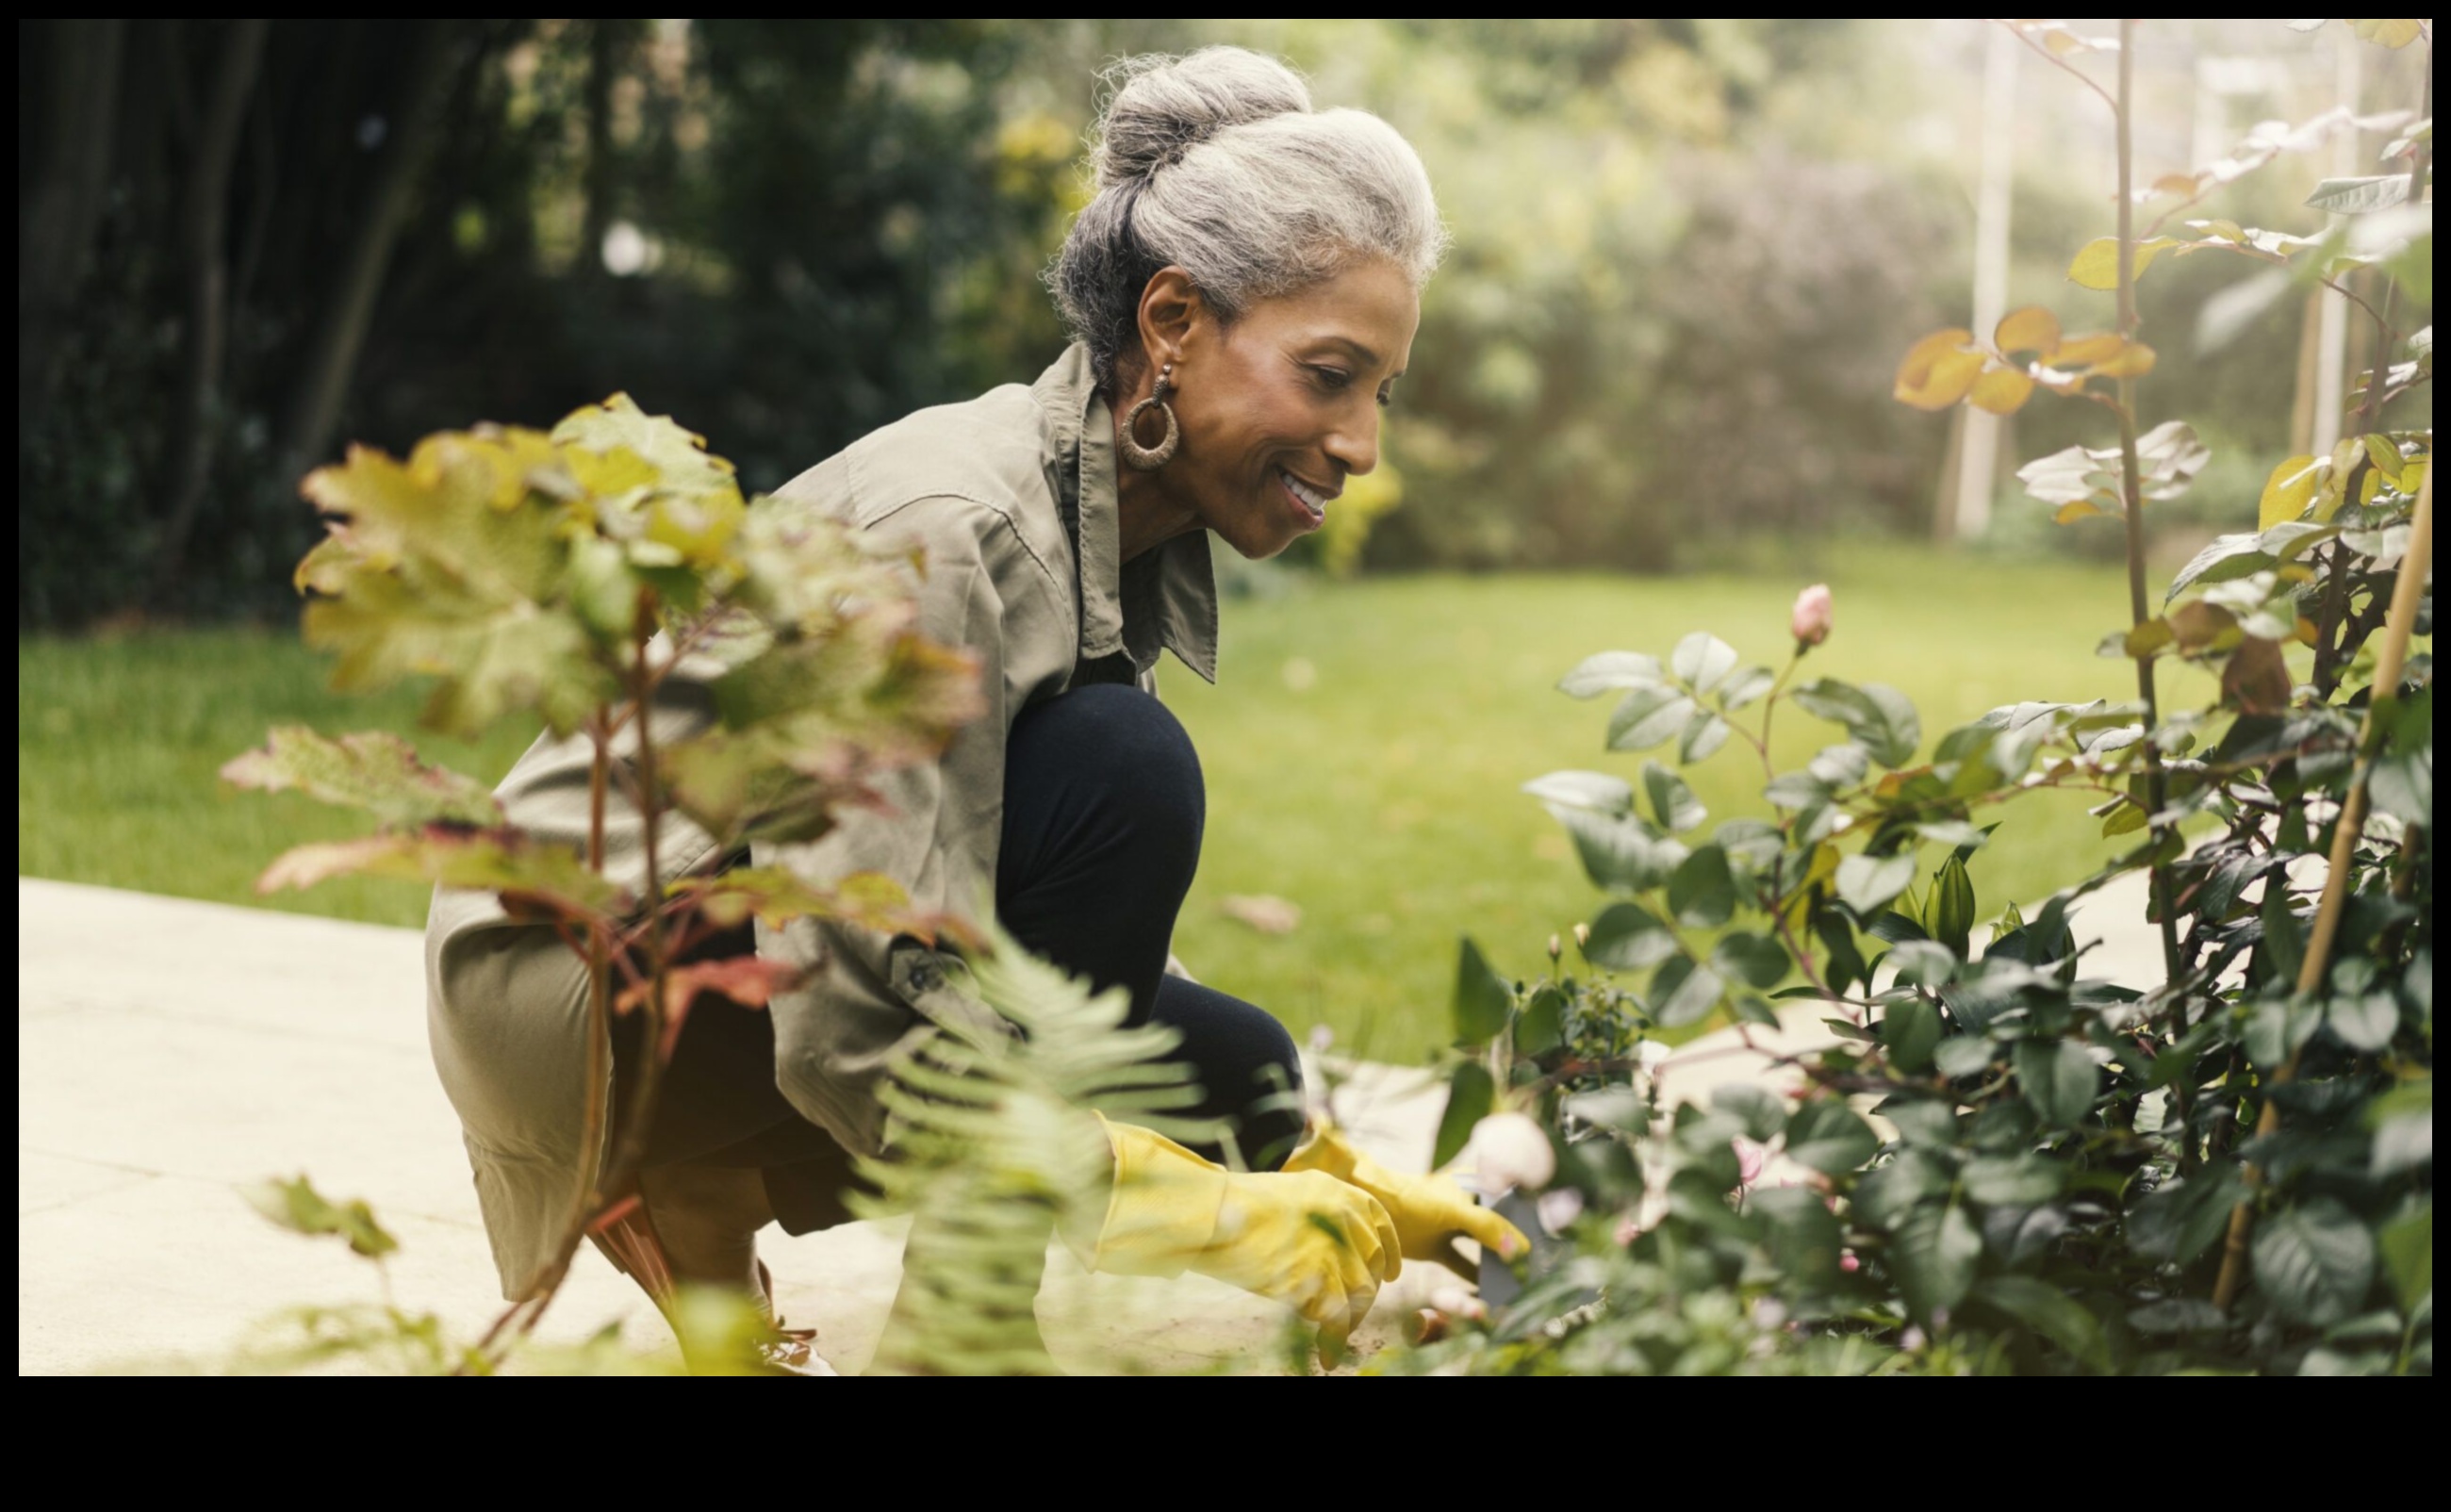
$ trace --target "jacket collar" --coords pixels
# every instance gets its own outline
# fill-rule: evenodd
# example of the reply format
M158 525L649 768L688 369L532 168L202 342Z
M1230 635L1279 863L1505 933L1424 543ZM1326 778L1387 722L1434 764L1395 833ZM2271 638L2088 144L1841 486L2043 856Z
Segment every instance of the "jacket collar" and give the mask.
M1206 680L1216 681L1219 609L1208 532L1202 528L1172 538L1127 563L1121 561L1113 414L1096 388L1085 347L1074 343L1037 380L1032 388L1047 417L1049 444L1046 461L1076 549L1081 658L1094 659L1126 650L1138 671L1147 672L1166 648Z

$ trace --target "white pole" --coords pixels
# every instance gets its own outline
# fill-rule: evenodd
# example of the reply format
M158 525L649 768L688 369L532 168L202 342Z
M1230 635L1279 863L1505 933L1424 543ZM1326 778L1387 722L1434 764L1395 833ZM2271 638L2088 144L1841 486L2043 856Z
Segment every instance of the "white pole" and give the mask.
M2345 403L2345 353L2349 323L2349 304L2343 295L2327 288L2320 290L2318 349L2311 451L2318 456L2327 455L2341 439ZM2336 49L2336 90L2339 103L2355 112L2360 93L2361 43L2344 26L2334 34ZM2360 132L2352 125L2334 137L2329 173L2337 178L2361 172ZM2337 215L2331 218L2336 227L2344 218Z
M2012 190L2016 79L2020 44L2005 26L1980 22L1988 30L1983 104L1982 154L1976 210L1974 247L1972 330L1986 342L2005 312L2009 265L2009 234ZM1977 539L1988 531L2003 418L1971 407L1966 411L1954 520L1959 539Z

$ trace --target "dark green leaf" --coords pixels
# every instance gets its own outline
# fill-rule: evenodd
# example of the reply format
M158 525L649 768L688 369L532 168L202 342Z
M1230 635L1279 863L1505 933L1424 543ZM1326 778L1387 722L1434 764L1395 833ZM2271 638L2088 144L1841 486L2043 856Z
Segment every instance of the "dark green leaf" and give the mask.
M1571 1095L1564 1100L1564 1112L1586 1123L1638 1136L1649 1132L1650 1112L1643 1097L1630 1087L1610 1087Z
M1958 958L1951 952L1930 940L1905 939L1883 959L1893 970L1897 985L1934 987L1945 985L1956 975ZM1893 912L1883 915L1875 922L1882 924L1904 917Z
M1610 891L1639 892L1659 886L1689 853L1681 843L1655 835L1637 817L1610 815L1552 804L1549 812L1567 830L1588 876L1596 885Z
M2374 1273L2376 1255L2373 1236L2358 1217L2335 1199L2321 1196L2268 1213L2257 1224L2251 1247L2256 1286L2283 1317L2315 1325L2335 1323L2351 1315L2362 1305Z
M2300 975L2304 951L2304 935L2290 907L2284 875L2276 874L2267 881L2262 912L2264 952L2277 982L2295 986Z
M2139 1253L2183 1265L2190 1263L2226 1231L2234 1207L2248 1193L2245 1182L2234 1165L2208 1166L2186 1181L2167 1183L2140 1201L2130 1216L2130 1239Z
M1693 965L1687 957L1677 956L1665 961L1652 982L1652 1014L1661 1028L1672 1029L1699 1021L1716 1007L1724 992L1724 983L1711 969Z
M1963 1208L1953 1203L1945 1207L1928 1206L1914 1210L1894 1229L1887 1261L1912 1316L1929 1326L1936 1312L1957 1306L1971 1288L1983 1246L1979 1231Z
M2166 594L2166 604L2175 600L2181 593L2194 584L2226 581L2276 567L2278 560L2264 549L2260 533L2247 532L2222 536L2205 547L2179 571Z
M1755 989L1774 988L1787 973L1790 962L1785 947L1770 937L1739 931L1723 935L1714 947L1710 964L1723 978L1743 983Z
M1679 740L1679 761L1684 764L1693 764L1706 759L1723 746L1732 734L1732 728L1725 718L1708 710L1696 707L1689 717Z
M1908 1073L1919 1073L1931 1068L1933 1051L1942 1036L1942 1024L1937 1007L1926 998L1916 996L1890 1005L1880 1025L1881 1041L1888 1047L1892 1063Z
M1825 677L1800 685L1789 696L1810 715L1843 724L1880 764L1896 769L1912 761L1921 738L1920 719L1912 702L1896 690L1873 683L1859 688Z
M1698 826L1707 816L1707 811L1679 775L1656 760L1646 760L1641 775L1643 788L1655 817L1661 828L1672 834L1683 833Z
M1933 1064L1940 1074L1954 1079L1981 1073L1992 1064L1994 1052L1990 1043L1980 1035L1957 1035L1943 1040L1933 1048Z
M1433 1168L1441 1168L1459 1156L1476 1126L1491 1111L1494 1102L1494 1084L1487 1070L1476 1060L1460 1063L1451 1074L1448 1098L1437 1131L1432 1161Z
M1788 1285L1810 1292L1827 1286L1839 1276L1843 1234L1836 1218L1826 1208L1819 1195L1804 1188L1771 1188L1755 1190L1748 1201L1748 1209L1764 1222L1763 1238L1771 1263Z
M1987 1206L2030 1207L2048 1202L2061 1194L2064 1172L2057 1164L2031 1154L2008 1156L1979 1156L1970 1160L1962 1172L1965 1192L1971 1201Z
M1998 1276L1986 1279L1972 1290L1975 1299L2015 1318L2090 1370L2108 1370L2110 1360L2099 1321L2088 1310L2056 1287L2030 1276Z
M1787 1116L1784 1105L1778 1097L1766 1090L1749 1083L1726 1083L1713 1090L1711 1106L1743 1123L1746 1137L1759 1144L1767 1144L1777 1137L1786 1126Z
M1860 1220L1877 1229L1895 1228L1917 1207L1946 1195L1951 1185L1948 1169L1937 1158L1919 1150L1907 1149L1886 1164L1868 1171L1857 1181L1853 1194L1853 1211Z
M1737 901L1735 882L1725 853L1716 845L1705 844L1689 854L1670 877L1668 902L1677 923L1688 927L1707 929L1723 925L1733 916Z
M1535 991L1516 1020L1514 1031L1514 1049L1519 1056L1529 1058L1538 1056L1559 1047L1563 1042L1562 1015L1565 1003L1565 994L1555 985L1545 983Z
M1607 906L1591 922L1589 939L1582 949L1583 956L1594 965L1617 971L1640 971L1656 965L1679 952L1676 937L1661 920L1638 904L1622 902Z
M1647 750L1661 744L1676 735L1696 707L1692 698L1669 687L1639 687L1629 693L1614 712L1609 724L1606 744L1612 750Z
M1457 1041L1467 1044L1480 1044L1504 1031L1514 997L1506 983L1490 967L1471 937L1461 937L1457 977L1453 999L1453 1021Z
M1786 1153L1798 1163L1828 1175L1841 1175L1854 1170L1873 1157L1879 1148L1879 1139L1863 1118L1840 1101L1819 1100L1806 1103L1790 1121Z
M1957 1127L1957 1116L1951 1103L1933 1099L1902 1095L1885 1100L1876 1110L1894 1126L1902 1142L1909 1145L1934 1148L1949 1148L1954 1146Z
M2412 1314L2431 1290L2431 1199L2383 1226L2379 1236L2381 1255L2402 1314Z
M1726 711L1734 713L1755 701L1775 683L1775 676L1768 667L1751 666L1731 675L1717 691L1717 698Z
M2099 1070L2082 1047L2067 1040L2027 1040L2016 1046L2014 1064L2025 1099L2047 1127L2070 1129L2083 1121L2089 1112L2099 1082Z

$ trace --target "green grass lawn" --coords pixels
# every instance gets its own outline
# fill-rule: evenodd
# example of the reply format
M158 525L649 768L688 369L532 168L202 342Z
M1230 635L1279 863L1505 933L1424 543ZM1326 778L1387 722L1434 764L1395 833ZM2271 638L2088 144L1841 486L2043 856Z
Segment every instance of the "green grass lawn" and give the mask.
M1162 688L1195 737L1209 785L1206 851L1175 946L1195 974L1381 1059L1412 1060L1441 1040L1457 937L1470 933L1503 971L1536 971L1547 934L1591 913L1595 898L1554 824L1518 785L1561 766L1636 773L1641 761L1600 749L1608 702L1577 703L1553 690L1557 677L1590 651L1665 651L1687 630L1709 629L1764 663L1785 655L1787 606L1807 575L1678 578L1442 576L1303 586L1285 597L1226 603L1220 687L1167 661ZM259 900L250 882L272 854L301 840L355 834L354 817L296 797L232 794L215 780L216 768L277 722L412 730L416 694L346 700L324 691L322 667L284 633L215 630L91 640L20 639L20 874L414 926L423 921L422 888L355 880ZM1897 685L1922 707L1927 736L2016 698L2114 698L2132 689L2127 664L2092 656L2099 634L2127 619L2117 568L1960 558L1912 546L1824 550L1809 570L1836 589L1837 632L1808 666L1835 677ZM2016 811L1972 869L1987 912L2074 880L2108 852L2079 802L2049 795ZM1734 741L1691 776L1715 816L1760 812L1758 759ZM477 747L418 735L427 758L499 777L528 741L514 731ZM1226 895L1284 896L1304 911L1291 933L1265 936L1220 912ZM1781 763L1794 766L1835 733L1789 710L1776 732Z

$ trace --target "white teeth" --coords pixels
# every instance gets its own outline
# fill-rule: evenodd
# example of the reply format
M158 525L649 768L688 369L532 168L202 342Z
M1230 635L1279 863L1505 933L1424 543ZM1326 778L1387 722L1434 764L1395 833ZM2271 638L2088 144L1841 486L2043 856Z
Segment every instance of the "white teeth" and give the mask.
M1324 514L1327 502L1327 497L1311 488L1289 473L1281 470L1281 476L1289 491L1316 513Z

